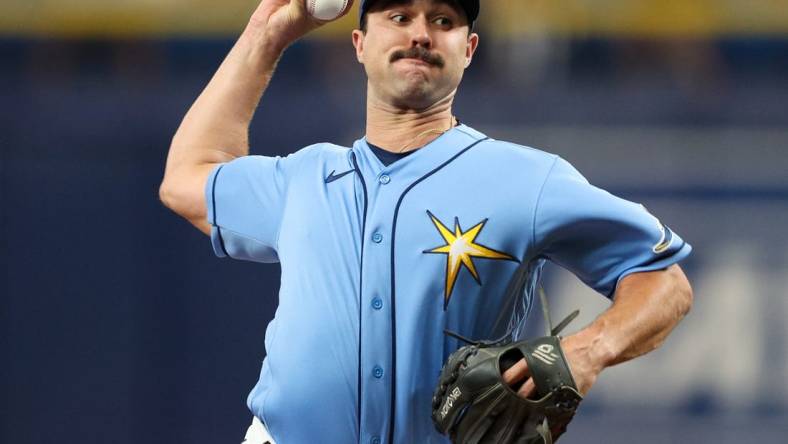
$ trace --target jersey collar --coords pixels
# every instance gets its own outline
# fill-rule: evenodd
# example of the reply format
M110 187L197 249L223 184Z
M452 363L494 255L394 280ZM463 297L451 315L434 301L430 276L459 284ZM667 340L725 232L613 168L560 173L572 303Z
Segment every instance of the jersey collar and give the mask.
M399 160L387 166L383 165L371 150L365 137L356 141L353 146L352 150L357 157L362 173L366 179L374 179L385 173L401 183L411 183L452 158L469 146L486 137L484 134L466 125L462 124L451 129L438 137L412 154Z

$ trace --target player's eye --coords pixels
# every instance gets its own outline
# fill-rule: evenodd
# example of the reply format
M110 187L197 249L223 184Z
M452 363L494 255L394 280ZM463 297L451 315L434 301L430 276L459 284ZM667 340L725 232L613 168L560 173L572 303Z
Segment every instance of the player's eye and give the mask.
M405 22L407 18L405 15L401 14L396 14L391 16L391 20L395 22L396 23L401 23Z
M438 17L432 21L440 26L451 26L452 22L449 18L445 17Z

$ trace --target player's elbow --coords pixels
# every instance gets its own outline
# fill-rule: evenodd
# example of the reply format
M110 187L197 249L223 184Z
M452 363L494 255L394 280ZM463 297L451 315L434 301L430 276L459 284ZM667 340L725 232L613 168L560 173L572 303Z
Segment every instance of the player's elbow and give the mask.
M672 280L673 287L672 292L675 303L675 310L677 318L680 319L687 315L692 307L694 297L692 288L686 276L682 270L678 265L673 265L669 270Z
M181 216L188 219L188 208L184 203L182 195L172 183L165 178L159 186L159 200L164 206Z
M190 179L188 175L178 174L172 171L167 171L159 187L159 198L163 205L182 217L192 222L198 220L206 219L206 208L202 188L198 181Z
M661 347L667 339L668 336L690 311L693 303L693 292L690 283L678 265L674 265L667 270L670 277L670 282L664 303L665 310L660 330L652 339L651 350Z
M177 194L176 190L172 187L171 183L165 179L163 179L159 187L159 200L164 206L177 213L178 203Z
M692 307L694 299L694 294L689 282L686 282L686 285L682 288L681 293L683 297L682 315L688 314Z

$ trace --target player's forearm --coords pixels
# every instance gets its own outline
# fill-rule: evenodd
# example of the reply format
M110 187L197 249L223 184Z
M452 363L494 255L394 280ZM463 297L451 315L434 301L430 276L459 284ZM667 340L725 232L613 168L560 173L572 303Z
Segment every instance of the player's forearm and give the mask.
M581 349L590 357L589 361L603 368L633 359L657 348L664 342L668 335L690 309L692 301L692 290L684 274L677 264L665 270L632 274L626 277L620 282L615 294L613 305L586 328L569 338L569 346Z

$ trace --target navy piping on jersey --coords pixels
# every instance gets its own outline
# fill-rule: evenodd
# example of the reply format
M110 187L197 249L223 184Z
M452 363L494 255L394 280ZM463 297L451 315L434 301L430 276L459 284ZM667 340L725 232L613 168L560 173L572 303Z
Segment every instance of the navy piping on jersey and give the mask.
M361 406L362 398L361 394L362 380L362 366L361 362L362 356L362 350L361 346L362 336L361 326L362 322L363 298L363 267L364 249L365 231L368 201L366 186L362 173L358 166L355 155L352 151L351 153L351 160L355 171L361 182L364 199L364 210L362 222L361 244L360 261L359 265L360 269L359 280L359 307L358 346L358 360L357 383L357 415L358 433L359 441L361 438Z
M217 228L217 233L219 238L220 244L222 251L225 256L230 257L226 249L222 234L221 233L221 229L218 225L217 219L216 206L215 189L219 174L224 166L225 165L220 165L214 177L212 185L212 197L213 217L214 221L213 225Z
M391 242L391 262L390 266L391 276L391 305L392 345L392 366L391 373L392 377L391 390L391 420L389 425L388 442L394 444L394 428L396 412L395 400L396 392L396 313L395 296L396 292L395 283L395 238L398 213L401 205L407 193L417 185L455 160L460 156L481 142L488 140L490 138L486 137L476 141L462 150L458 153L408 186L399 197L395 210L393 218Z

